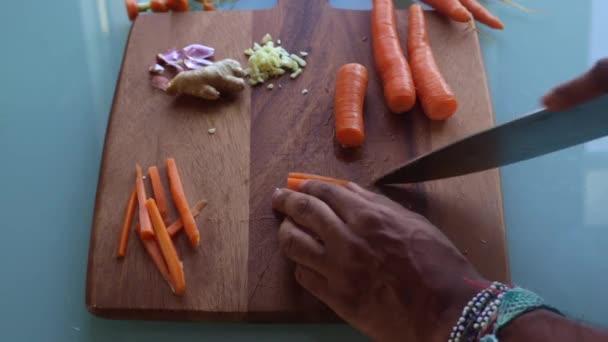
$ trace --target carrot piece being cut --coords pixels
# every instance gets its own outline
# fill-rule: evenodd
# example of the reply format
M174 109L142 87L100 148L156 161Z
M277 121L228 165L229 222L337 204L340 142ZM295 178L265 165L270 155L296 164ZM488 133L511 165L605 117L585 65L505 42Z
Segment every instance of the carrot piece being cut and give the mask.
M125 211L124 219L121 232L117 253L117 257L120 258L125 257L130 233L130 228L133 221L136 204L136 191L135 186L129 198Z
M170 158L166 160L167 168L167 172L170 184L170 189L172 194L173 200L183 222L185 231L188 236L190 241L193 246L198 246L200 243L200 235L186 198L180 176L174 158Z
M151 221L155 231L155 235L161 252L168 267L174 289L174 293L177 295L182 295L185 291L186 285L184 273L182 266L170 236L164 223L154 199L148 199L146 202L146 207L150 213Z
M418 97L425 113L431 120L445 120L454 114L458 107L458 102L453 92L443 77L437 65L429 42L424 13L424 11L420 5L415 4L410 6L408 23L409 27L408 34L408 53Z
M182 229L184 225L183 226L183 222L180 217L177 220L167 227L167 231L168 231L171 237L173 237L179 233ZM206 207L207 203L206 201L202 200L198 202L197 202L193 208L191 210L193 217L197 217L202 210Z
M368 74L367 70L363 65L355 63L343 65L338 72L335 85L334 106L334 114L336 134L336 139L341 146L352 147L358 147L363 145L365 139L363 113L363 106L367 88L368 80Z
M377 70L382 81L385 100L390 110L394 113L401 113L409 110L415 105L416 99L416 94L411 72L410 67L403 53L397 30L395 8L392 0L373 0L371 31L372 29L372 42L374 58Z
M136 171L137 175L136 180L136 189L138 201L139 220L141 227L140 232L140 236L145 239L153 238L154 234L151 225L150 220L145 204L147 195L145 190L142 173L142 170L138 163L136 165Z
M168 207L164 189L162 184L160 178L157 167L153 166L148 169L148 171L152 188L156 202L162 217L165 223L169 222L168 221Z
M316 175L303 173L297 173L293 172L288 174L287 188L296 191L300 191L303 182L307 180L313 180L325 182L343 186L346 186L349 182L344 180Z

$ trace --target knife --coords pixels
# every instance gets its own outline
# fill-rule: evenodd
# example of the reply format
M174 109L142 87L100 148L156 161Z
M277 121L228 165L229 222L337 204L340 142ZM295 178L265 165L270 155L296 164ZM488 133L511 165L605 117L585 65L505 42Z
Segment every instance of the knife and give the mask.
M376 185L400 184L427 181L464 175L507 165L557 151L608 135L608 94L566 111L558 112L550 112L545 109L541 109L501 125L480 132L420 156L393 170L376 180Z

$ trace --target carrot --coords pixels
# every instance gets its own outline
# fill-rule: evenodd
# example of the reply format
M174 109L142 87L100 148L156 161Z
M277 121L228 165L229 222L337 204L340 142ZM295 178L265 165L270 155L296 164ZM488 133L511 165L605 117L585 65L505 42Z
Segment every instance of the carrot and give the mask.
M157 243L154 239L140 239L146 251L159 271L165 281L170 285L173 290L175 287L170 276L169 271L165 262L163 256Z
M170 236L173 237L179 233L182 230L183 226L183 222L180 217L176 221L167 227ZM202 210L206 207L207 203L206 201L202 200L198 202L197 202L193 208L191 210L193 217L197 217Z
M475 19L476 20L492 28L500 30L504 29L504 25L499 18L498 18L491 13L482 5L476 0L460 0L461 4L466 7L468 11L472 14Z
M168 218L168 207L166 198L165 194L160 178L157 167L153 166L148 169L149 174L153 192L156 201L162 217L167 224Z
M388 106L392 112L397 113L408 111L414 106L416 99L415 89L409 65L403 53L400 43L396 25L395 11L394 7L393 0L373 0L372 19L372 41L375 64L383 84L384 95Z
M442 76L433 56L432 50L429 42L424 15L424 11L420 5L415 4L410 6L409 13L408 52L412 68L412 72L416 86L418 96L427 117L434 120L444 120L454 114L458 107L458 102L449 86Z
M343 180L339 179L321 176L316 175L312 174L300 173L293 172L288 174L287 188L296 191L300 191L303 182L307 180L313 180L325 182L339 185L344 186L348 184L348 181Z
M177 12L184 12L189 11L189 4L188 0L167 0L166 3L169 8L170 9Z
M167 12L170 10L169 9L165 1L163 0L151 0L150 5L151 10L154 12Z
M128 18L132 21L133 21L138 17L140 10L140 8L136 0L125 0L125 4L128 16Z
M363 65L355 63L345 64L339 71L336 81L335 90L334 111L337 141L343 146L356 147L363 145L365 137L364 130L363 107L368 81L368 74L367 70Z
M151 225L150 220L145 204L147 195L145 190L142 173L142 170L138 163L136 165L136 170L137 174L136 181L136 189L138 201L139 220L141 227L140 236L145 239L152 238L154 235Z
M207 11L214 11L215 9L215 7L206 0L204 2L204 10Z
M167 172L170 184L171 193L175 204L183 222L185 230L192 245L197 247L200 243L200 235L187 201L177 167L174 158L170 158L166 160L167 168Z
M473 19L468 9L463 5L463 1L459 0L422 0L427 4L432 7L438 12L457 22L468 22Z
M136 203L136 191L135 186L129 198L127 206L125 212L123 224L120 237L119 244L117 252L117 257L121 258L125 256L129 238L130 229L134 216L135 209Z
M155 235L162 254L168 267L174 289L175 294L180 295L184 293L186 286L184 272L182 266L172 241L167 230L154 199L148 199L146 202L146 207L150 213L151 221L155 231Z

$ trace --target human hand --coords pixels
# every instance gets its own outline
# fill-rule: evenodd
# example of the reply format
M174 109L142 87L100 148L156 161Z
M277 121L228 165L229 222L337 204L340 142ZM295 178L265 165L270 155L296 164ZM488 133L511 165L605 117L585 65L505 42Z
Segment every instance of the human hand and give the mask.
M329 306L343 319L377 341L445 341L465 304L479 289L470 285L464 278L483 281L469 262L438 229L423 217L380 195L368 191L350 182L346 187L313 181L305 181L301 193L278 188L273 195L273 208L286 215L278 233L280 247L287 257L296 263L295 274L297 280L302 286Z
M595 98L608 93L608 58L604 58L596 63L590 70L577 78L558 86L547 93L542 100L543 104L551 111L562 111L591 100Z

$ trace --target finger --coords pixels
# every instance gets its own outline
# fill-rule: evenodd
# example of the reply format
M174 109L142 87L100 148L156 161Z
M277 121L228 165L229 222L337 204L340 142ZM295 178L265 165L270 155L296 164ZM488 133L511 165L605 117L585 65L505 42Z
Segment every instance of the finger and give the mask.
M311 180L313 181L306 181L302 184L301 191L317 198L328 205L343 220L349 223L353 222L356 218L358 210L369 206L369 204L359 195L339 185Z
M320 200L309 195L287 189L278 189L274 192L272 200L273 208L290 217L298 224L308 229L317 235L323 240L330 238L341 229L344 224L328 205L324 203Z
M291 219L286 218L280 226L278 234L279 245L284 254L290 259L299 264L302 264L321 273L325 273L325 247L320 242L316 240L310 235L300 229Z
M295 272L295 277L299 284L320 300L327 304L331 306L330 301L328 281L324 276L307 267L303 265L297 264Z
M562 111L591 100L599 96L608 92L608 59L602 59L589 71L575 79L561 85L553 89L543 97L543 103L550 111Z

